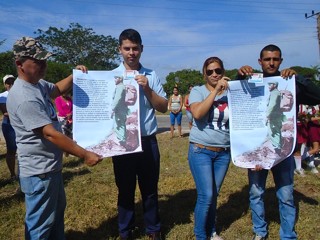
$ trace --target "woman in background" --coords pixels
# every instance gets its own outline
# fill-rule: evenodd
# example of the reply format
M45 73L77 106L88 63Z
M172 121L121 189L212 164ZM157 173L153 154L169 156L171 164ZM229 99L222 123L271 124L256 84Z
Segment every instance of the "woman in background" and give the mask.
M182 108L183 104L182 97L179 93L178 87L174 87L173 90L173 94L169 99L168 104L168 108L170 112L170 121L171 125L170 126L171 138L175 137L174 136L174 128L175 122L177 122L178 128L179 137L182 137L181 120L182 122Z
M186 115L188 119L189 127L190 130L192 126L193 117L192 116L191 110L190 112L189 98L190 93L193 87L193 85L189 85L188 89L188 93L185 97L184 100L184 104L186 108Z
M13 85L16 78L12 75L7 75L3 77L3 81L6 91L0 94L0 108L3 115L2 125L2 129L3 135L5 139L7 152L6 155L6 162L11 175L11 179L13 180L17 178L16 176L15 169L16 153L17 149L16 142L15 138L16 138L14 129L12 128L6 106L7 97L10 89Z

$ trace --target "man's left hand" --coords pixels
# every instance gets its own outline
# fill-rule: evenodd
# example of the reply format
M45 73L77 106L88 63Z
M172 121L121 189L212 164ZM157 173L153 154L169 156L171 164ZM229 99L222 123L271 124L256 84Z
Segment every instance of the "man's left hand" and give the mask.
M280 74L281 76L282 77L286 79L290 78L294 75L297 75L296 71L292 69L289 68L287 69L282 70Z

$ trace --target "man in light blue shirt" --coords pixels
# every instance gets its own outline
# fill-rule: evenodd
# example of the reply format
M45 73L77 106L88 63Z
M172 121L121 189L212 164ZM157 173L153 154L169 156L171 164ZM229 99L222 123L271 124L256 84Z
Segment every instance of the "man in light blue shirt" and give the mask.
M145 230L150 239L160 240L160 221L158 207L158 185L160 166L160 157L157 140L155 135L157 131L157 126L155 110L163 113L167 111L167 103L166 95L162 87L160 80L154 71L143 67L139 61L143 50L142 40L140 35L135 29L126 29L120 34L119 41L119 50L124 60L115 71L137 70L140 74L134 77L139 86L140 98L140 121L142 152L112 157L116 183L119 192L118 197L118 223L120 239L130 239L134 226L135 214L134 210L135 206L135 198L136 178L138 181L143 203Z

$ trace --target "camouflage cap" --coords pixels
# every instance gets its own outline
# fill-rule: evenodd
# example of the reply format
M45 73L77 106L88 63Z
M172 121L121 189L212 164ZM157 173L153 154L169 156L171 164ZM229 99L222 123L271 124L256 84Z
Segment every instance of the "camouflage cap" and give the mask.
M22 38L16 41L13 46L13 50L15 58L24 57L30 57L39 60L45 60L49 57L53 55L53 53L46 51L38 41L33 38L29 37L22 37Z

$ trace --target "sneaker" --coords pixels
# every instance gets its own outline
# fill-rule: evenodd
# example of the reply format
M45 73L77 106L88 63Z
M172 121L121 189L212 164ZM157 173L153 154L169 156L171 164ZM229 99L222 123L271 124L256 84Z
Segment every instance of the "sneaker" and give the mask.
M254 240L264 240L267 238L257 235L256 233L255 236L251 239Z
M223 240L223 238L222 238L219 236L218 236L216 232L215 233L214 232L210 238L210 240Z
M320 172L315 168L317 167L312 167L311 169L311 173L312 173L316 174Z
M304 169L302 168L298 169L296 169L294 170L294 174L301 175L301 176L305 176Z

